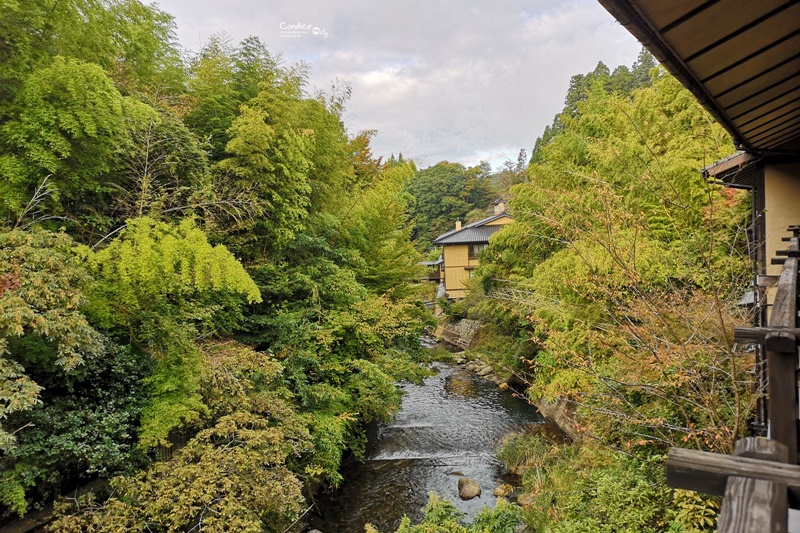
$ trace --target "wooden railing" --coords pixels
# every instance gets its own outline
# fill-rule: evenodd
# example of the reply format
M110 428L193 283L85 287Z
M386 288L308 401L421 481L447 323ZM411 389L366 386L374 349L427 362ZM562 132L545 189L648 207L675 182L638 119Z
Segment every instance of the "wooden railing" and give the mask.
M800 260L800 226L791 226L792 237L783 240L789 241L789 249L778 253L781 257L775 262L784 264L767 328L736 328L736 342L760 344L767 357L768 438L749 437L736 441L734 456L675 448L670 451L667 463L667 481L671 487L724 496L718 526L718 533L787 532L789 527L789 508L800 508L800 467L798 463L798 340L800 333L798 326L798 264Z

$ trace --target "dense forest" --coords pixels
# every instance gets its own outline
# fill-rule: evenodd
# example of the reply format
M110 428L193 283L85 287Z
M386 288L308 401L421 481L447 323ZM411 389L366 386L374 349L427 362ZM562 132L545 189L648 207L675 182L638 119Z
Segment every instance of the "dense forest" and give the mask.
M303 487L340 483L339 464L344 452L363 448L365 423L388 418L401 404L396 382L425 376L418 336L431 319L411 281L418 277L419 255L411 243L406 185L416 172L412 162L383 162L370 153L371 132L347 133L340 118L350 90L344 85L323 94L306 86L306 65L286 66L254 37L236 44L213 37L197 55L182 59L174 42L172 17L136 0L4 1L0 21L0 189L2 228L0 235L0 447L0 500L5 518L19 515L95 477L111 481L111 497L103 501L81 501L52 527L58 531L178 531L201 523L205 531L282 531L304 508Z
M713 531L718 501L665 487L662 462L670 445L725 451L746 431L754 400L750 355L737 351L730 331L748 318L735 304L746 282L748 198L703 181L697 169L734 151L729 137L684 89L644 51L634 65L611 70L601 63L592 73L573 76L563 109L526 154L498 169L444 161L423 170L401 156L384 160L370 151L371 132L348 132L341 120L351 91L345 83L323 93L307 86L308 65L287 65L254 37L237 44L215 35L195 55L180 54L170 15L136 0L5 0L0 18L0 520L9 522L92 480L108 481L100 496L57 502L53 531L284 531L307 508L306 497L317 487L339 485L343 454L364 452L366 423L388 420L401 404L400 382L428 375L419 335L436 320L423 304L429 290L418 263L455 220L479 220L499 196L508 200L514 221L493 237L463 302L441 302L450 319L469 317L486 323L472 353L515 377L533 404L563 408L571 444L532 431L508 435L497 454L520 477L527 505L501 504L465 525L452 505L432 495L424 524L402 523L401 532L511 532L523 520L531 531Z

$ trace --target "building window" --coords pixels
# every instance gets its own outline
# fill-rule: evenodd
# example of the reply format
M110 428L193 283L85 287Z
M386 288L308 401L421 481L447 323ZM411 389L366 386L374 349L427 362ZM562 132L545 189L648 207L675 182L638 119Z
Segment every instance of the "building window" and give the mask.
M470 244L469 246L468 257L470 260L474 260L478 258L478 254L484 249L488 247L489 244L483 243L481 244Z

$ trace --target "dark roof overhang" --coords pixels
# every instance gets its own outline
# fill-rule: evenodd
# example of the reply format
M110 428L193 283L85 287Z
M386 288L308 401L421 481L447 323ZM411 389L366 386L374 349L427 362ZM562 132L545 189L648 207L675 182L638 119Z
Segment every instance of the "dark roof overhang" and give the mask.
M800 0L688 0L676 1L654 0L598 0L602 5L624 26L674 75L681 81L730 133L740 148L758 155L779 154L800 155Z
M449 236L441 236L434 241L434 244L441 245L464 244L485 244L489 242L489 238L496 232L504 226L495 224L494 226L486 226L474 227L463 229Z
M711 164L702 169L703 176L708 180L713 180L721 182L730 187L736 188L751 189L757 186L758 182L759 172L762 167L759 163L761 158L753 154L746 152L740 152L729 157Z
M434 245L453 244L473 244L488 243L489 237L504 225L486 225L489 223L504 217L512 218L508 213L504 212L480 220L464 226L460 229L452 230L437 237L433 242Z

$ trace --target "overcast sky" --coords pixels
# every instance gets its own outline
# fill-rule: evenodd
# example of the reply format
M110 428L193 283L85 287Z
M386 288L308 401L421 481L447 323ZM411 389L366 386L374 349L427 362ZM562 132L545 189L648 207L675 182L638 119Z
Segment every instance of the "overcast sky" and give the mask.
M236 44L250 35L258 36L273 54L281 54L287 65L303 59L311 66L310 85L327 90L335 80L347 81L353 89L344 119L349 131L376 130L372 151L377 155L402 154L424 167L446 160L472 166L485 159L497 169L507 158L515 162L520 148L530 151L537 137L562 108L571 75L592 71L599 60L611 68L634 63L641 45L594 0L414 0L394 3L364 0L157 0L158 7L176 17L178 39L185 50L197 51L211 34L226 32Z

